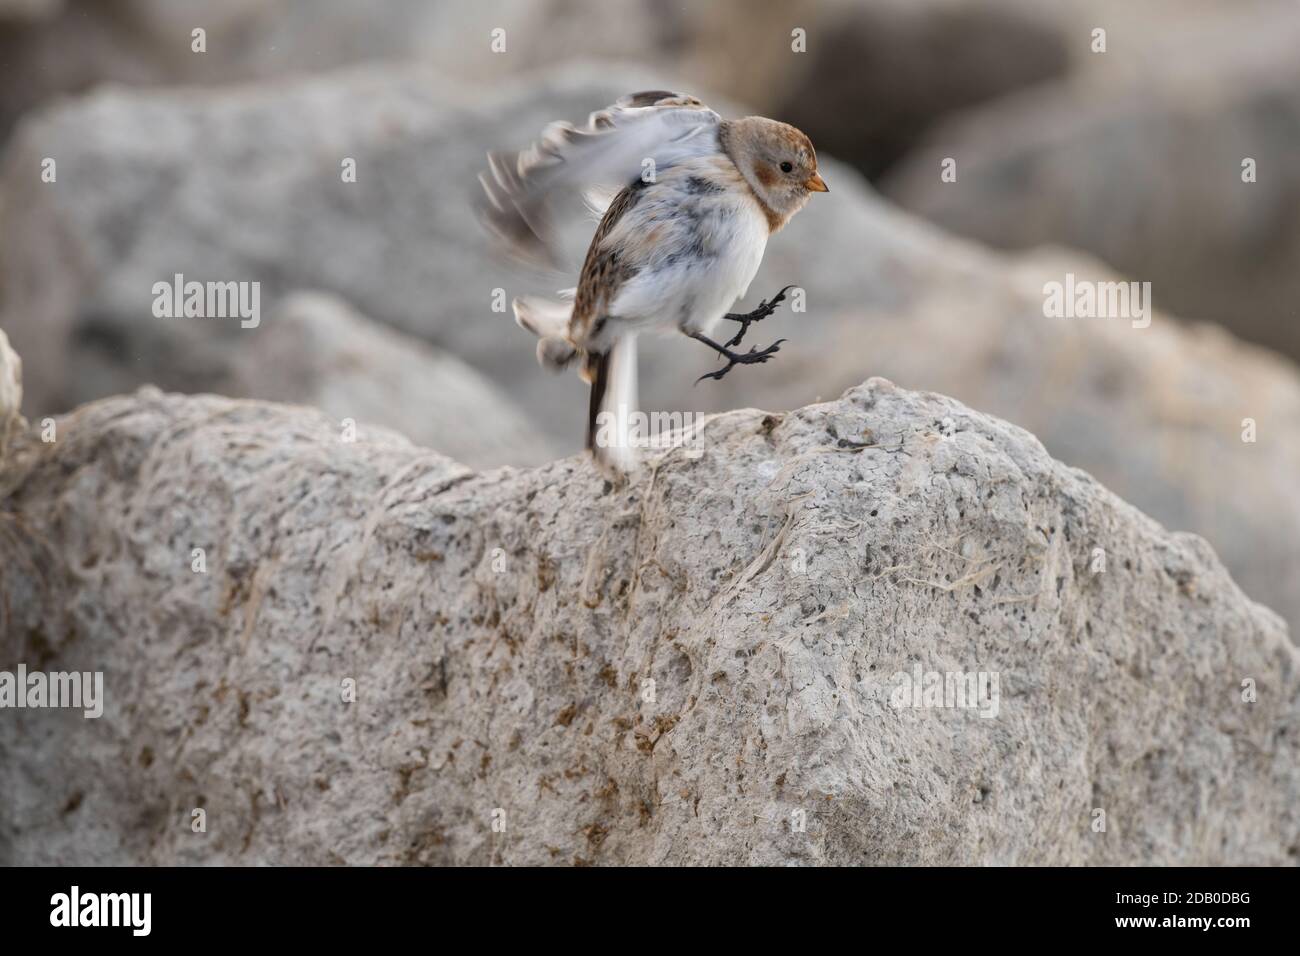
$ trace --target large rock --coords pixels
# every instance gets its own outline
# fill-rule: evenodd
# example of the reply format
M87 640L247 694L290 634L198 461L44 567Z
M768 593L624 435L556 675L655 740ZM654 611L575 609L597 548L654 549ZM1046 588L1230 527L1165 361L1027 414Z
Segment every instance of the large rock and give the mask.
M832 402L781 415L745 410L707 420L693 453L667 451L631 486L612 489L584 458L481 475L378 429L354 444L339 443L332 420L290 407L149 392L87 406L60 421L58 443L20 445L3 508L21 515L21 535L0 536L2 604L23 626L3 630L0 659L49 670L103 670L106 706L97 722L65 710L11 710L0 725L0 862L54 863L1277 864L1293 859L1300 833L1297 655L1276 616L1242 596L1201 538L1167 532L1080 472L1054 462L1031 435L937 395L906 392L878 378ZM922 706L897 694L912 672L985 674L980 709ZM47 554L45 571L10 557L23 547ZM194 547L206 548L206 570L194 572ZM206 832L193 832L194 809L205 810Z
M264 310L298 288L334 289L368 316L422 337L488 374L563 452L580 446L586 391L574 376L552 377L537 371L531 339L493 307L495 298L571 285L572 276L540 277L514 271L495 257L468 207L486 149L523 145L551 118L576 117L630 89L665 83L652 72L581 66L497 87L485 101L421 68L349 72L277 89L213 93L108 91L32 119L10 148L4 172L9 227L0 236L0 279L6 292L4 320L29 369L28 409L43 413L154 381L169 389L230 390L229 366L256 362L262 329L232 330L229 322L153 320L151 286L179 271L195 279L261 280ZM1300 634L1300 597L1293 585L1300 560L1300 509L1292 492L1300 441L1295 408L1300 379L1294 367L1210 332L1179 326L1162 313L1143 331L1122 323L1050 320L1043 317L1041 283L1097 270L1090 261L1063 256L1037 269L985 251L884 204L851 170L823 156L832 195L818 198L771 242L748 304L793 281L806 289L806 313L784 310L749 333L758 344L789 336L776 362L693 387L694 378L715 366L703 346L677 339L645 341L641 384L646 408L712 412L745 405L793 409L884 371L906 386L942 389L1034 429L1059 459L1093 471L1167 525L1207 535L1247 593L1279 610ZM60 156L58 184L31 184L46 153ZM339 163L344 155L358 159L358 182L341 183ZM1257 444L1236 442L1246 416L1261 423ZM180 349L170 339L180 328L189 336Z
M918 149L883 182L883 189L900 203L954 231L1004 247L1021 248L1052 241L1090 251L1130 277L1151 282L1160 305L1171 314L1218 321L1237 334L1300 359L1300 327L1294 319L1300 294L1300 203L1300 165L1295 162L1300 143L1300 6L1285 3L1258 5L1253 14L1196 20L1164 37L1110 30L1107 53L1095 55L1096 66L1057 84L975 108L933 130L924 149ZM956 160L957 182L941 182L940 163L946 156ZM1254 161L1254 182L1243 181L1246 160Z
M778 408L792 408L842 391L871 371L913 388L940 381L958 399L1009 419L1034 433L1055 456L1079 465L1169 527L1195 530L1214 544L1217 553L1250 594L1290 620L1292 636L1300 635L1300 501L1295 493L1300 461L1300 375L1291 361L1234 339L1217 325L1181 323L1156 309L1146 329L1125 318L1049 318L1044 315L1044 285L1074 274L1079 281L1116 281L1119 277L1074 252L1046 251L1014 260L951 244L947 262L970 268L970 282L937 283L899 303L843 309L817 323L797 327L796 337L762 373L765 401ZM718 389L723 401L745 402L747 384L732 375Z

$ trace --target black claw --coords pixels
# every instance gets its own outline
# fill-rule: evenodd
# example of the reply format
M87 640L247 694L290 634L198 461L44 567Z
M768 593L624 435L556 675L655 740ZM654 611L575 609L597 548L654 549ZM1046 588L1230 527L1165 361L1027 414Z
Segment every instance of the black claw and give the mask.
M725 344L729 347L740 344L748 330L751 323L759 321L773 314L780 303L785 300L787 291L795 287L792 283L783 288L770 300L761 301L759 306L750 313L727 313L724 318L741 323L741 329Z
M759 352L756 347L752 347L748 353L740 354L732 352L705 339L700 339L713 346L724 357L728 359L728 364L723 368L700 376L695 382L696 386L705 379L721 380L735 365L758 364L763 364L773 355L778 352L780 346L787 339L781 339Z

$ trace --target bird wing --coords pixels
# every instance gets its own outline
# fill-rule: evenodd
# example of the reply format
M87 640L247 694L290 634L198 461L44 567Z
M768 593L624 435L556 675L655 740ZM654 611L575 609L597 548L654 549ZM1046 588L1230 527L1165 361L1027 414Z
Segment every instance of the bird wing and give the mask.
M550 124L535 143L517 154L489 154L489 170L479 176L485 192L479 210L485 226L521 257L532 262L553 267L560 265L554 237L554 219L580 210L579 198L593 193L611 195L644 175L646 159L653 160L656 171L717 150L718 114L690 95L665 91L646 91L622 97L614 104L592 114L582 129L564 121Z

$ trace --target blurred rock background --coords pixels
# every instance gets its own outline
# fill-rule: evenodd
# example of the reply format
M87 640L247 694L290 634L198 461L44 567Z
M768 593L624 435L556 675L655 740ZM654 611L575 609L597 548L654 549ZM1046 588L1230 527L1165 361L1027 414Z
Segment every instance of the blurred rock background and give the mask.
M1055 457L1084 469L1169 527L1204 534L1248 594L1300 625L1300 330L1300 6L1289 0L718 0L484 0L479 3L318 0L0 0L0 323L24 365L23 411L32 419L141 385L293 401L399 430L475 467L536 464L579 448L586 405L582 384L537 370L531 341L493 303L573 282L517 271L496 257L468 209L486 150L522 147L551 119L577 119L635 87L685 87L724 111L762 112L801 125L816 141L831 188L772 242L751 303L792 281L807 290L807 313L780 312L758 338L790 337L777 362L692 388L712 360L692 344L666 340L648 349L641 378L646 408L715 411L749 404L778 410L832 397L872 375L951 395L1031 430ZM1151 281L1157 314L1147 330L1121 320L1044 318L1042 285L1066 274ZM153 317L152 286L179 273L192 280L261 282L262 324ZM343 159L356 160L356 183L340 180ZM943 159L955 159L956 182L940 180ZM1245 418L1256 422L1258 441L1242 442ZM193 29L205 30L206 52L192 51ZM1256 182L1242 182L1244 159L1255 160ZM57 161L56 182L41 179L47 158ZM495 29L505 30L506 52L491 49Z

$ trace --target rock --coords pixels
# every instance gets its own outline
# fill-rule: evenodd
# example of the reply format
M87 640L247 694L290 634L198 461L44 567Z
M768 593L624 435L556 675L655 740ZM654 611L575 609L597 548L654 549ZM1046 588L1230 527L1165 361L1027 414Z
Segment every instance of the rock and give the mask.
M960 400L1009 419L1034 433L1055 457L1080 466L1168 527L1190 529L1210 540L1233 576L1251 595L1288 619L1293 637L1300 634L1300 504L1294 490L1300 470L1300 375L1291 361L1236 340L1216 325L1180 322L1156 310L1147 329L1125 319L1046 319L1043 286L1073 273L1081 280L1114 281L1120 277L1074 252L1047 250L1015 260L936 240L934 257L969 269L973 281L938 283L898 303L845 309L797 331L797 338L763 372L764 401L777 408L791 408L838 392L875 371L905 386L920 387L939 381ZM719 391L723 402L744 402L747 383L730 377Z
M0 466L5 462L5 450L11 438L26 426L21 414L22 398L22 367L20 358L10 346L4 331L0 328Z
M377 424L400 432L412 440L478 469L507 464L537 465L560 457L555 447L497 387L460 360L367 319L336 297L322 293L295 293L285 298L276 311L265 319L266 329L253 348L241 349L219 359L229 377L211 385L219 394L309 405L327 412L336 422ZM193 355L217 342L177 343L174 353ZM224 337L216 341L228 343L246 333Z
M0 631L3 660L105 672L105 712L91 727L67 710L14 710L0 725L0 861L11 864L941 864L1272 865L1295 856L1300 799L1297 657L1278 618L1242 595L1200 537L1168 533L1081 472L1053 461L1029 433L934 394L907 392L877 378L838 399L784 415L742 410L706 420L695 448L665 451L634 485L613 489L584 458L480 475L381 429L341 445L331 420L307 409L146 391L85 406L62 420L55 446L25 438L4 482L26 537L0 536L1 604L26 624ZM927 706L901 691L909 674L985 674L978 708ZM9 559L12 549L35 540L49 553L44 575ZM204 573L194 573L194 547L207 549ZM205 811L206 832L193 832L193 810Z
M820 150L851 162L874 179L907 153L930 125L946 114L1064 74L1070 63L1066 39L1053 21L1032 5L1003 2L973 4L958 0L878 0L872 3L825 3L808 30L808 55L793 57L794 66L773 103L773 114L785 118L808 133Z
M1243 337L1300 359L1300 328L1293 318L1300 291L1300 219L1295 198L1300 192L1300 65L1300 12L1293 3L1259 5L1254 14L1191 19L1191 26L1138 40L1113 30L1102 65L1036 91L974 108L933 130L926 143L884 180L882 188L902 205L952 230L1001 247L1024 248L1048 241L1088 250L1131 278L1152 282L1159 306L1170 313L1193 319L1213 319ZM957 182L940 182L940 163L945 156L957 160Z

